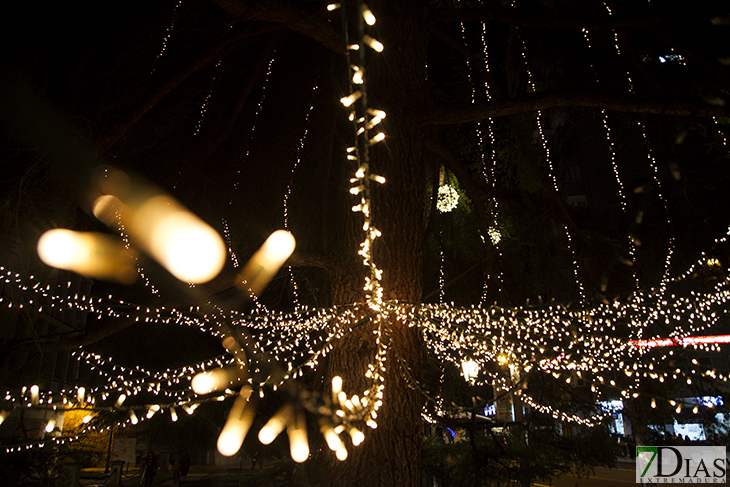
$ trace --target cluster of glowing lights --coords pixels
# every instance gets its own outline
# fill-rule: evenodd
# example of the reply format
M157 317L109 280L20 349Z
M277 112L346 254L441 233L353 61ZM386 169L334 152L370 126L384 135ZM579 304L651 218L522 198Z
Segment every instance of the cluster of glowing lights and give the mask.
M207 109L208 103L212 94L212 88L208 90L208 91L199 111L199 117L194 130L193 135L197 136L200 132ZM214 67L216 68L220 67L221 61L219 60ZM215 83L216 77L215 74L212 79L211 83Z
M165 35L162 42L162 46L156 57L157 62L163 56L166 51L168 42L173 31L174 30L175 20L177 16L177 12L182 3L183 0L178 0L173 10L172 19L169 26L166 31ZM155 72L156 64L152 69L151 74Z
M90 277L130 284L136 280L137 274L135 255L118 240L110 235L90 232L78 232L61 228L50 230L44 233L39 240L37 246L38 255L44 263L50 266L75 272Z
M600 306L593 310L571 309L556 305L518 309L488 308L457 309L442 305L407 305L385 302L386 310L406 322L421 329L428 347L440 359L461 369L467 381L477 384L508 384L505 379L488 372L491 363L503 366L508 356L510 365L526 373L548 374L568 385L574 377L593 378L593 393L599 396L617 391L623 397L635 397L642 380L674 380L692 384L703 378L727 381L727 377L713 370L702 370L696 364L669 372L658 372L657 367L672 356L672 351L657 356L647 355L648 351L668 345L714 350L717 344L730 342L727 336L696 336L700 331L712 329L722 315L720 311L730 299L730 281L718 282L714 293L664 300L651 290L644 293L638 291L628 300ZM35 385L19 391L23 399L11 408L69 403L69 397L98 410L104 398L116 399L115 408L125 408L126 393L80 388L60 394L44 393ZM376 379L374 387L360 398L340 396L341 386L333 385L336 396L333 401L345 417L367 410L366 423L376 427L377 407L382 403L384 363L376 360L385 357L385 348L379 343L379 356L368 370L368 377ZM180 398L175 403L128 407L129 418L126 424L135 424L166 409L173 421L177 416L176 407L191 411L198 402L189 398ZM514 390L526 405L559 419L589 425L598 423L603 416L581 416L542 404L523 390ZM626 322L630 334L636 337L655 322L674 324L673 337L626 341L616 329L616 322ZM148 373L148 381L159 383L159 379L190 378L195 370L205 378L232 373L224 361L219 369L201 371L198 365L161 373ZM222 399L236 395L230 388L236 383L234 373L214 387L193 382L194 392L201 394L214 389L223 390ZM247 326L283 329L280 322L271 318L256 317ZM76 357L88 364L105 362L99 357L83 352ZM319 325L314 322L289 338L304 337ZM301 434L289 424L287 433L301 445ZM350 314L343 320L338 332L347 333L345 323L353 321ZM716 267L720 262L704 257L703 265ZM244 408L234 424L245 427ZM327 341L314 346L325 353L331 342ZM19 284L20 280L7 273L6 282ZM615 374L616 369L626 371L623 383ZM297 322L296 316L291 315L289 328ZM274 342L269 350L276 350L280 347ZM14 395L8 392L5 401L10 401ZM276 360L287 361L286 357L277 355ZM359 404L364 407L352 409L351 404ZM312 366L312 361L301 358L307 365ZM130 373L122 370L119 375L125 377ZM323 314L323 319L331 320L331 315ZM134 412L142 409L144 414L139 416ZM122 387L132 388L129 382Z
M445 184L438 188L438 191L436 207L440 212L444 213L453 211L458 206L459 194L452 186Z
M227 255L225 242L215 230L173 198L140 178L117 169L106 167L100 170L95 183L101 194L93 200L93 212L97 218L116 231L119 218L132 238L145 252L154 258L173 275L184 282L195 283L208 282L222 270Z
M587 309L553 305L508 309L496 307L459 309L444 305L411 305L383 301L380 285L381 272L373 261L372 244L381 233L371 225L370 183L384 183L382 176L371 173L366 149L386 138L382 131L371 137L368 133L385 118L385 112L357 105L365 93L364 68L350 64L354 92L341 100L356 126L357 144L349 149L347 158L358 165L350 192L360 198L353 211L362 212L364 239L359 252L370 273L365 284L368 308L376 313L376 357L364 373L372 385L361 396L344 393L340 377L333 378L329 415L323 415L321 434L339 461L349 456L341 435L348 434L354 447L365 439L360 424L376 429L377 412L383 403L387 324L389 317L419 328L427 347L437 357L460 369L465 380L474 385L493 384L496 391L508 391L536 410L560 420L595 426L606 414L578 415L548 406L530 396L527 388L514 387L512 376L543 374L568 385L576 378L594 381L591 388L598 397L619 392L622 397L638 397L642 380L675 380L691 384L702 378L727 381L726 377L714 370L701 370L696 361L672 372L658 372L658 365L668 360L674 351L651 355L652 348L691 347L703 350L718 350L718 344L730 342L730 336L695 336L717 324L730 298L730 280L719 281L711 293L665 298L669 286L691 275L691 270L675 280L669 277L670 249L660 290L636 291L627 299ZM116 401L108 408L128 410L127 424L135 424L167 409L172 421L178 420L176 406L191 414L204 401L187 394L167 403L125 406L128 397L142 389L159 394L165 381L169 387L190 379L193 393L216 401L236 397L218 441L219 452L229 456L238 452L251 426L264 385L275 389L307 367L315 367L363 310L343 309L311 313L302 308L295 315L243 316L230 312L232 326L261 331L250 336L250 346L287 365L283 376L257 383L250 379L237 393L232 390L244 380L245 360L236 359L202 363L164 372L130 371L82 350L74 356L109 379L110 388L81 387L59 393L44 392L36 385L22 388L18 394L7 392L4 399L14 409L44 405L69 405L73 400L93 410L82 422L88 424L102 401ZM143 185L145 192L130 193L129 175L106 171L101 185L104 194L96 201L95 214L109 226L120 214L134 241L184 282L205 282L215 276L223 265L227 246L216 232L174 200ZM59 229L48 232L39 242L38 253L46 264L94 277L106 277L87 267L114 260L106 254L123 255L125 263L131 259L128 246L102 247L102 238ZM254 295L260 293L294 250L294 239L287 231L275 232L239 274L240 286ZM220 328L206 328L207 314L128 306L126 312L102 310L102 300L77 296L58 304L117 317L136 315L137 321L186 324L225 338ZM293 460L303 462L310 456L303 410L299 405L285 404L259 432L259 441L267 445L286 430ZM42 311L41 301L52 298L50 288L24 285L18 275L7 272L4 279L22 291L20 299L0 297L0 303ZM458 203L458 193L447 184L439 188L438 210L451 211ZM603 119L624 212L625 199L605 111ZM659 322L671 328L670 337L644 337L644 332ZM367 34L349 48L367 45L375 52L383 52L383 44ZM556 191L557 187L539 111L537 125ZM495 201L490 239L495 246L500 242ZM494 187L494 138L490 119L487 132L492 140L491 182ZM375 18L366 6L361 11L365 24L375 25ZM704 256L698 265L719 266L719 261ZM51 435L56 429L56 420L49 419L44 430ZM275 327L285 338L263 338ZM649 158L656 175L657 167L647 140ZM225 222L228 252L234 256ZM5 409L0 412L0 424L9 414ZM528 67L528 78L532 91L536 90ZM510 377L498 371L509 365ZM322 337L312 337L314 329L322 332ZM573 271L579 284L577 263ZM407 365L399 364L407 376ZM134 410L145 411L139 418Z

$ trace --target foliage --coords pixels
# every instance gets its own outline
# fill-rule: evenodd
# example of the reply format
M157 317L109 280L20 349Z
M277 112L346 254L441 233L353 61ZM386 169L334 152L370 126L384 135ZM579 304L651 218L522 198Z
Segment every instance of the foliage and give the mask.
M111 427L115 436L119 431L118 425L122 419L122 414L103 411L94 414L92 418L85 423L82 421L94 410L90 409L72 409L65 412L64 417L64 434L70 436L78 436L78 439L69 443L66 448L66 454L84 468L93 467L105 467L109 452L110 432Z
M507 433L498 433L493 429L487 434L477 433L462 441L446 444L441 437L426 438L423 443L422 465L425 473L434 477L444 487L458 486L491 487L513 484L514 480L525 486L537 481L545 482L571 470L578 475L588 475L595 466L613 467L617 451L607 429L603 427L585 428L575 428L572 434L562 434L557 423L550 421L534 422L530 427L515 425Z
M59 487L68 485L70 474L64 467L62 459L64 455L63 450L55 447L47 447L43 448L33 448L17 452L0 455L0 484L4 487Z

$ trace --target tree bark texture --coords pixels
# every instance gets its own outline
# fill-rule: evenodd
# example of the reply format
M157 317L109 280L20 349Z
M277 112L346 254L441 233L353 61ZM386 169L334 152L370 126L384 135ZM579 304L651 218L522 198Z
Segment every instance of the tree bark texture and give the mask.
M422 226L425 180L423 136L412 115L420 110L424 98L426 71L426 31L418 2L383 2L369 4L379 19L374 35L386 45L383 54L371 56L366 71L370 107L387 111L384 127L387 139L371 149L372 170L388 180L382 187L375 188L373 199L373 223L384 235L374 243L375 262L384 273L382 283L386 299L413 302L421 299L422 274ZM387 354L383 405L378 412L377 430L367 429L365 443L350 449L350 457L342 464L333 459L333 469L328 473L327 485L372 486L420 486L421 396L408 386L398 362L396 351L408 365L413 375L418 378L421 367L421 352L415 329L408 327L406 322L390 316L389 321L393 339ZM339 374L343 379L343 388L349 395L360 394L369 385L363 374L376 355L375 321L369 321L341 339L328 357L328 378ZM336 288L338 282L347 281L335 279L333 283L334 299L347 301L347 291ZM361 233L350 244L353 253L362 237ZM349 296L351 301L363 301L361 290L358 296Z

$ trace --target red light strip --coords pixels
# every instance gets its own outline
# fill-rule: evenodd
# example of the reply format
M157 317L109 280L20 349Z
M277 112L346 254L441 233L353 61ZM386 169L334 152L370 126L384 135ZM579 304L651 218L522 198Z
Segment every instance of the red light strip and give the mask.
M695 337L673 338L660 339L638 340L633 340L629 342L636 347L646 347L651 348L655 347L678 346L686 346L704 344L709 344L730 343L730 335L719 335L717 336L705 336Z

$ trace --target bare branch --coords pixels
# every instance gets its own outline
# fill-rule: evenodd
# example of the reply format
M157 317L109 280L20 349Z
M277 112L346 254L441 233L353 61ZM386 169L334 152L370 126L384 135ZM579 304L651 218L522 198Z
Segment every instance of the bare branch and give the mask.
M691 9L677 10L627 15L583 16L559 14L552 18L541 15L534 15L512 10L503 9L495 10L484 8L450 8L448 9L438 9L432 13L432 18L438 22L467 22L476 21L481 22L494 21L506 23L518 26L548 29L571 28L606 29L614 29L624 27L637 27L673 21L686 20L691 17L700 17L697 13L692 13Z
M435 107L425 112L421 118L422 124L453 124L473 122L491 118L518 114L559 107L573 106L603 108L609 111L678 116L694 116L701 117L730 116L730 107L706 103L696 98L682 97L671 98L646 95L634 95L626 93L613 93L585 90L575 90L571 91L545 91L533 93L521 97L486 103L457 107Z
M77 348L97 342L109 336L125 329L133 325L137 319L133 317L127 317L111 321L107 324L83 334L61 340L54 340L38 341L21 343L11 348L13 352L31 352L38 351L44 354Z
M328 49L339 54L346 54L346 49L343 34L325 16L324 4L317 4L322 6L321 14L309 8L301 7L279 0L256 1L252 0L212 0L234 18L234 23L241 21L254 21L269 22L282 25L294 31L312 39Z
M251 32L241 32L226 36L213 45L199 57L176 71L142 99L135 109L130 111L127 116L116 125L109 134L100 141L99 148L102 152L111 148L146 114L173 90L189 77L205 66L213 64L230 53L242 39L251 37Z

